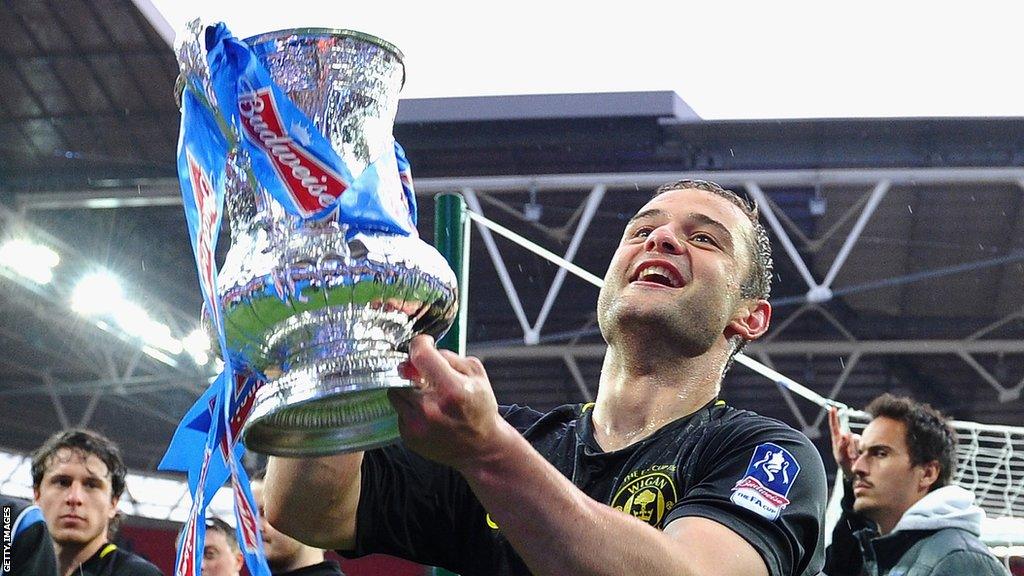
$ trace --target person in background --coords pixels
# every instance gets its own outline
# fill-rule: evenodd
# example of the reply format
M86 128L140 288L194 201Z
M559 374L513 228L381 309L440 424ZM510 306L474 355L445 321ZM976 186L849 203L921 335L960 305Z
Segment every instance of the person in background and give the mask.
M463 575L656 575L818 575L823 563L823 525L827 490L821 456L806 437L781 422L726 405L719 397L723 376L742 346L766 333L772 311L767 298L772 277L770 243L754 207L733 192L707 181L685 180L664 186L629 220L605 276L597 304L597 318L607 346L596 403L564 406L544 414L519 406L499 407L481 361L436 348L430 336L416 336L410 343L409 362L400 367L414 388L388 390L398 416L401 443L365 452L309 459L269 458L265 492L268 521L278 529L312 546L338 549L344 555L389 554L452 570Z
M118 519L117 504L125 489L126 468L117 445L105 436L90 430L70 429L53 434L33 455L31 469L35 502L42 512L53 541L60 576L157 576L161 574L158 568L136 554L120 549L109 540Z
M274 529L265 518L264 484L265 470L260 470L251 477L251 487L254 499L258 509L261 521L261 533L263 540L265 556L271 572L274 576L345 576L337 562L325 560L324 550L308 546Z
M826 553L825 573L829 576L1005 576L1009 573L979 539L984 511L975 505L973 493L950 483L956 466L956 436L944 416L930 406L907 398L884 394L871 402L866 410L873 418L860 436L841 430L836 408L830 410L830 426L833 454L844 480L843 512L833 532L833 540Z
M238 576L244 564L244 558L237 540L235 529L220 518L213 517L206 519L206 525L201 572L201 576Z

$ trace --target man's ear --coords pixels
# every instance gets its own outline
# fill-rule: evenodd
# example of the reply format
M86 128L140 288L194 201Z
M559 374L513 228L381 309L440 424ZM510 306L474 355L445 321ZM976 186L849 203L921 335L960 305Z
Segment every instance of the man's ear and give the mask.
M919 488L925 492L928 492L938 479L940 471L940 466L938 460L934 460L920 465L922 471L922 475L919 484Z
M767 331L770 323L772 309L770 303L764 299L744 300L738 308L726 329L725 334L728 339L738 334L743 340L750 341L757 339Z
M111 502L112 504L111 509L108 515L108 519L113 520L116 516L118 512L118 508L117 508L119 501L119 497L112 497Z

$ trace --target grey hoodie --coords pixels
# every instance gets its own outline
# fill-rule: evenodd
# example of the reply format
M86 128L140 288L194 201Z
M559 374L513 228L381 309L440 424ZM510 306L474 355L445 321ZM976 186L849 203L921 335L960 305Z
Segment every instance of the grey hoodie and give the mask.
M907 510L893 529L893 533L903 530L935 530L945 528L960 528L978 537L981 532L981 523L985 516L985 512L974 504L974 495L962 487L950 485L935 490L927 494Z

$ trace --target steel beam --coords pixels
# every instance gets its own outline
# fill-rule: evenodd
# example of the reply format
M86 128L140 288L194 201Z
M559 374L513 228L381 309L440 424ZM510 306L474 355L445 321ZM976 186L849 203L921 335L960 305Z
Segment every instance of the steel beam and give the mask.
M761 187L832 185L873 185L888 180L892 185L911 184L916 185L982 183L1018 183L1024 181L1024 168L942 168L786 170L715 171L647 172L424 178L416 179L416 194L423 197L431 197L438 192L450 192L470 188L479 193L520 193L533 187L538 191L589 190L599 185L612 189L654 188L662 184L684 178L712 180L724 186L741 186L748 182L757 182ZM21 210L74 209L180 205L181 201L177 178L148 179L134 186L75 191L36 192L15 194L15 204Z

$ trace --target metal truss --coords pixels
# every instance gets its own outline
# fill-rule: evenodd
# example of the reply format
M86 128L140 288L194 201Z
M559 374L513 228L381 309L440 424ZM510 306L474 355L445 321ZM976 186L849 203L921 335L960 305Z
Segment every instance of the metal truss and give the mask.
M13 326L0 326L0 344L11 343L43 355L46 360L45 366L32 366L8 355L0 361L7 369L24 377L6 379L0 393L0 400L22 396L41 396L49 399L55 416L62 427L88 427L101 400L112 403L170 424L178 424L172 410L138 400L138 395L169 389L183 389L197 396L207 383L208 375L200 368L164 355L146 353L140 343L103 322L86 320L70 310L69 299L72 289L72 280L59 273L49 285L39 286L0 266L0 284L6 287L0 306L17 314L27 314L48 328L46 338L29 339ZM29 223L20 215L0 207L0 220L7 235L25 234L58 250L67 269L90 269L89 259L76 249ZM179 334L195 321L188 315L149 297L146 301L146 308ZM13 424L29 428L35 424L15 417Z
M575 359L603 357L604 345L540 345L544 322L562 284L567 269L603 195L609 188L642 186L653 187L663 182L686 178L713 179L728 186L742 186L755 199L779 242L807 285L806 293L793 301L801 306L764 341L748 346L747 357L758 357L761 365L772 368L772 356L844 355L843 368L825 397L836 398L864 355L957 355L995 392L999 402L1006 403L1020 398L1024 382L1002 382L975 359L978 354L1024 354L1024 341L982 339L1010 321L1024 317L1023 308L974 333L955 340L908 340L860 341L822 305L840 294L918 281L1024 259L1024 254L979 261L838 290L832 285L880 203L895 183L931 184L1008 183L1023 185L1024 171L1017 169L944 169L936 170L864 170L689 174L581 175L521 178L463 179L429 183L439 189L460 188L471 211L484 217L479 191L495 194L553 189L584 189L588 181L592 187L572 220L576 227L564 258L553 258L537 249L531 250L563 266L550 288L541 312L534 324L529 323L504 260L484 218L473 218L523 331L523 347L472 345L468 351L481 357L530 360L545 358L561 358L587 401L592 397ZM855 184L871 186L871 190L819 238L808 238L774 203L761 185L818 186L829 184ZM840 333L845 340L774 342L794 320L813 309ZM793 235L814 255L826 241L837 235L850 220L854 221L823 279L817 280L794 243ZM779 386L785 402L807 435L817 437L827 411L823 402L810 421L795 402L791 387ZM493 198L488 203L527 222L523 214ZM557 231L541 229L549 236L557 236Z
M808 287L804 294L781 303L800 307L765 340L747 347L747 354L770 368L773 357L825 354L845 356L844 368L828 391L828 398L836 398L864 355L956 355L994 390L1000 403L1017 400L1024 389L1024 382L1002 382L975 359L978 354L1024 354L1024 342L984 338L1005 324L1024 315L1024 308L975 333L948 340L912 340L860 341L821 305L843 294L906 283L1024 260L1024 254L1015 254L894 278L881 279L868 285L838 288L832 285L880 203L894 186L905 184L923 185L1012 184L1024 187L1024 168L940 168L918 169L791 170L719 172L578 174L418 179L415 186L418 194L426 197L441 192L461 192L475 216L474 220L522 331L522 346L470 343L469 352L482 357L529 361L541 358L561 358L584 400L594 397L578 366L577 360L603 356L604 346L574 343L581 336L595 333L591 326L583 326L571 341L551 344L544 331L545 322L557 302L566 273L571 270L593 283L596 277L571 264L606 192L618 189L653 188L663 183L686 178L714 180L724 186L745 188L758 203L773 232ZM523 230L505 235L512 240L537 233L569 243L564 255L541 254L563 265L551 285L540 312L534 320L528 319L511 274L491 233L503 228L486 220L486 210L498 210L516 216ZM819 238L809 238L782 212L763 189L782 186L814 187L829 185L858 185L870 190ZM53 195L34 193L16 197L21 210L124 205L167 205L179 202L175 184L169 181L146 190L88 192ZM542 194L549 191L579 191L583 199L572 218L560 227L546 227L502 200L503 193ZM842 339L825 341L776 341L795 319L813 310L842 335ZM797 241L812 255L847 228L845 240L822 279L816 278L797 247ZM815 436L825 414L823 407L812 421L804 417L787 388L779 388L804 431ZM539 254L545 250L519 242Z

